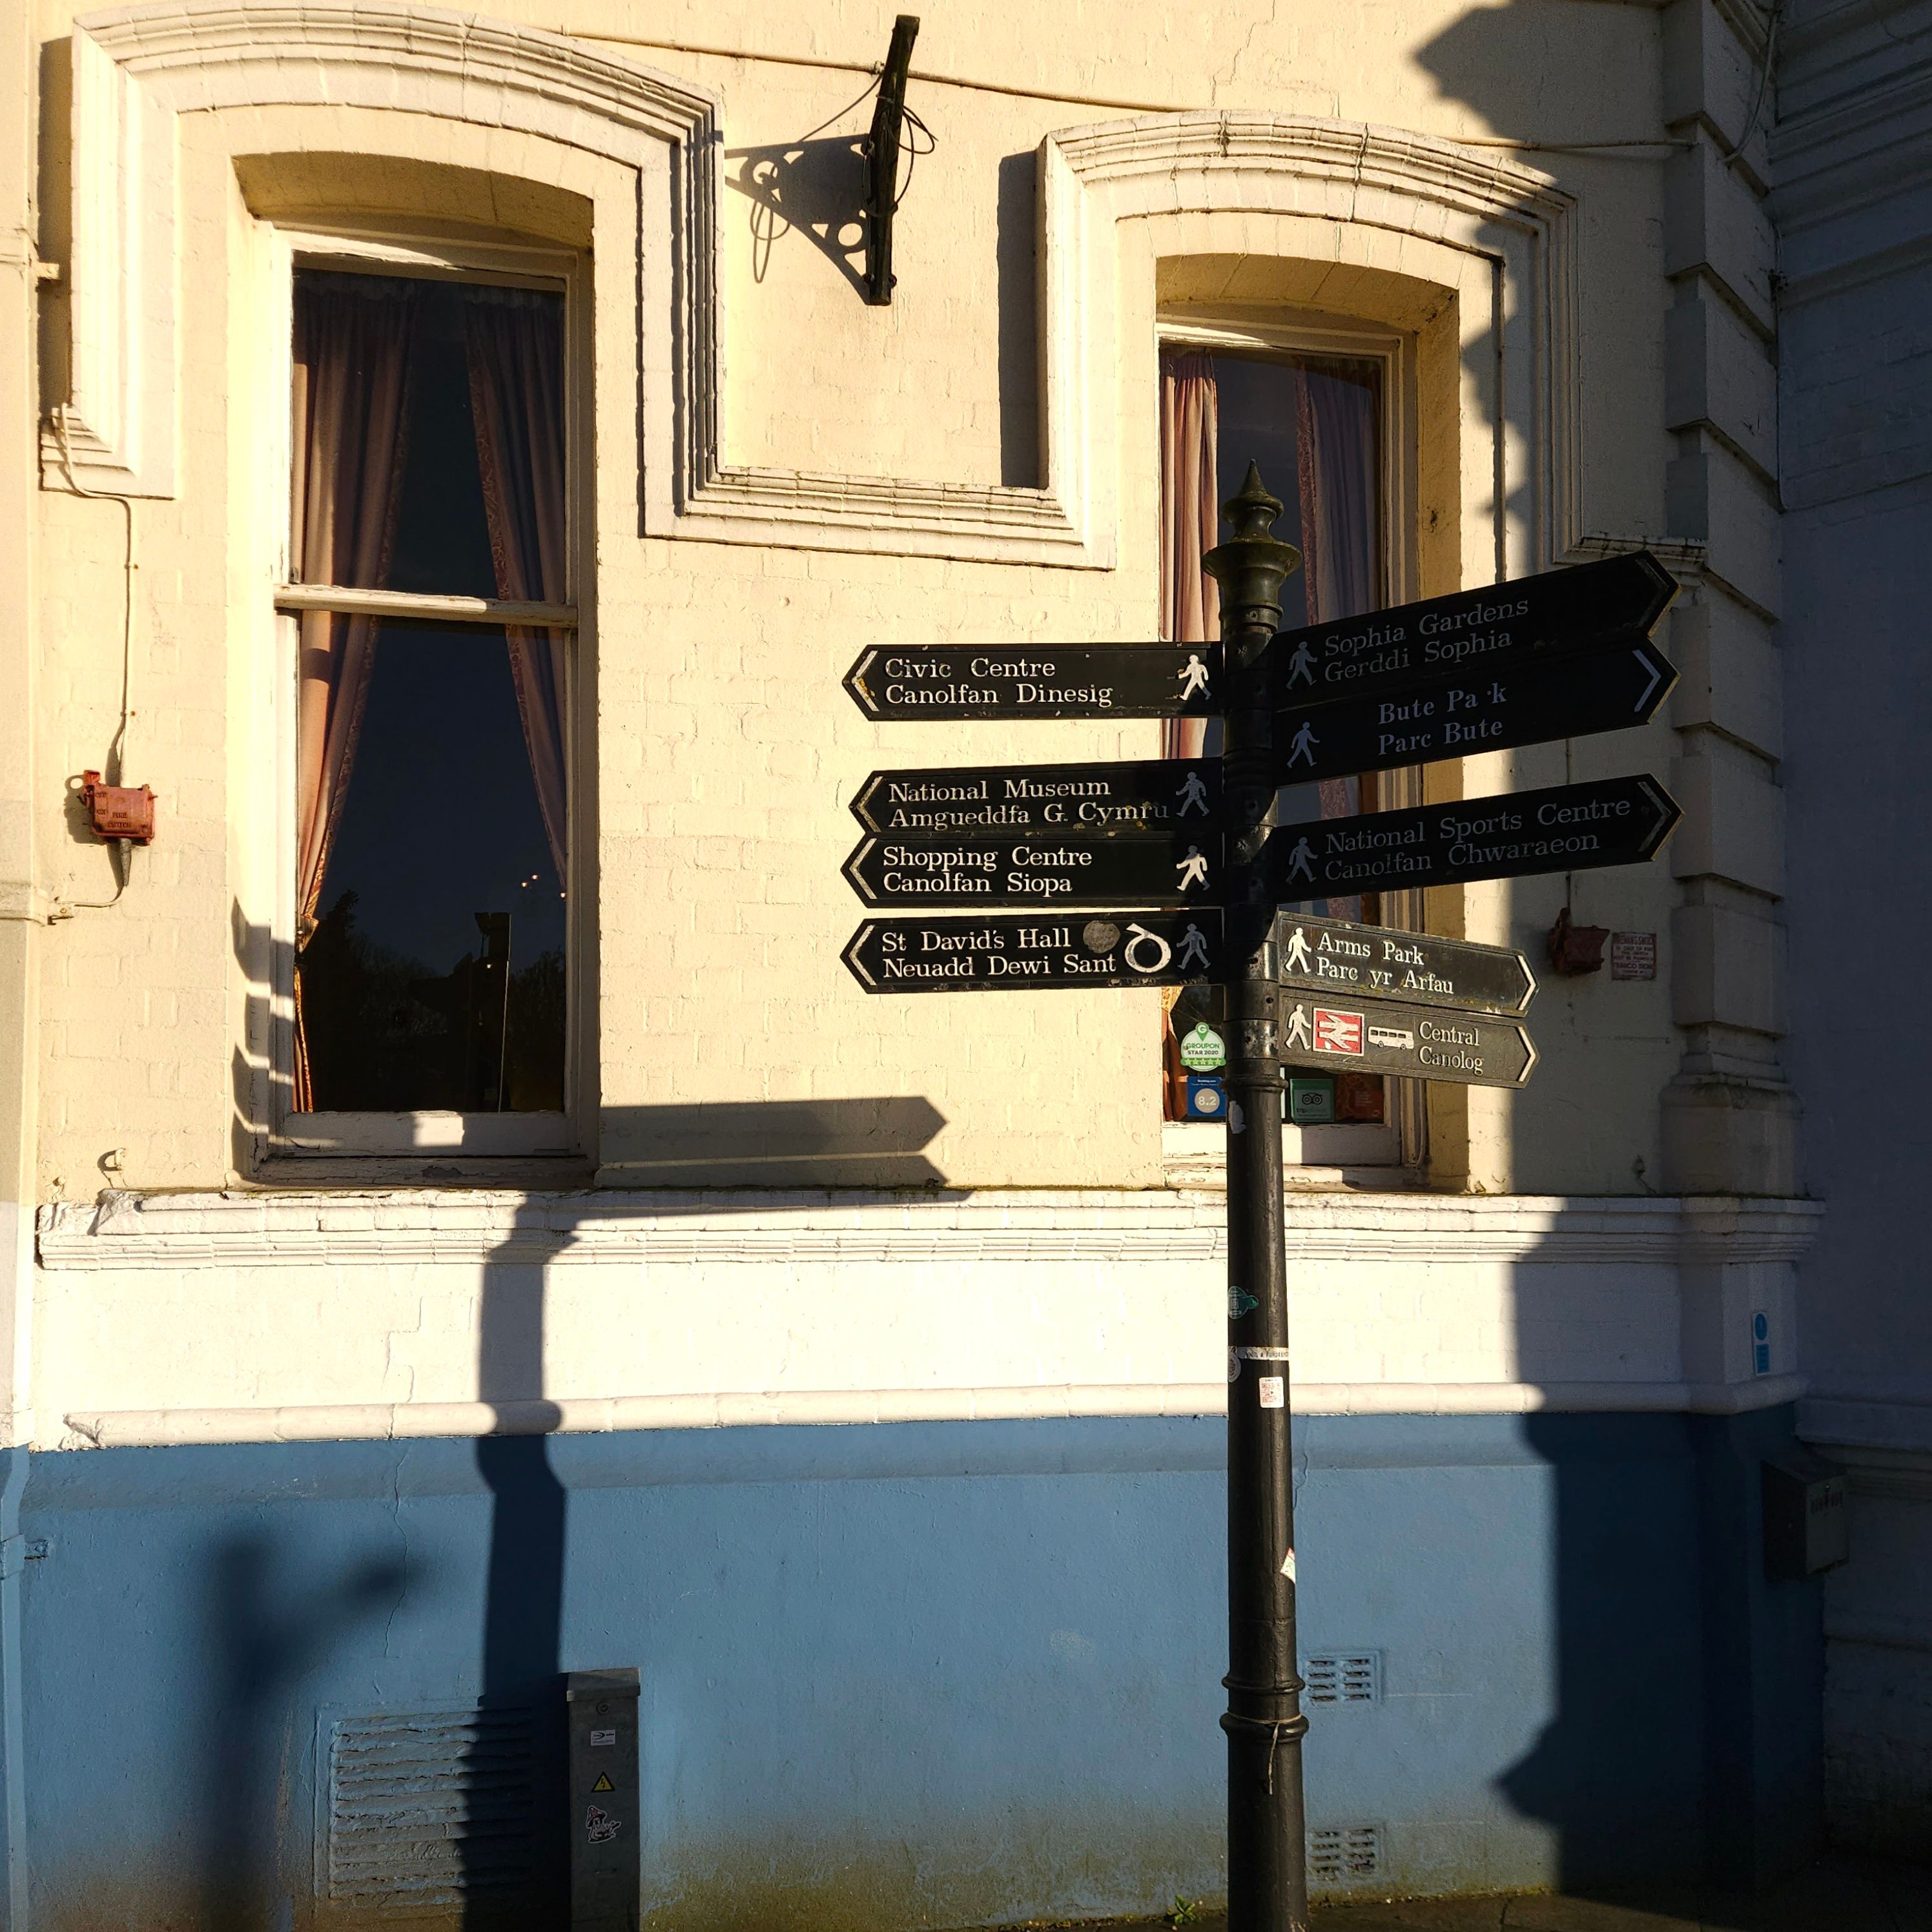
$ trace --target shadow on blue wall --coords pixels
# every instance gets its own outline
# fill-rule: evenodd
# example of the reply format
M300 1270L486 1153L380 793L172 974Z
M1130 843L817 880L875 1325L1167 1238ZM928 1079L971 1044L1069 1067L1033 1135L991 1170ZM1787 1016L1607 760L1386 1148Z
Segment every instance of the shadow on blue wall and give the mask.
M526 1708L535 1719L539 1790L555 1796L540 1804L534 1888L515 1908L566 1911L569 1880L562 1652L568 1498L552 1462L549 1437L562 1412L544 1396L546 1267L573 1244L568 1232L551 1232L538 1216L535 1228L520 1231L482 1270L478 1371L478 1399L496 1408L500 1431L476 1442L476 1468L490 1498L482 1646L481 1701L484 1708ZM945 1122L929 1102L913 1096L796 1102L692 1104L604 1109L602 1121L605 1144L676 1162L685 1186L703 1187L708 1167L740 1180L748 1161L764 1167L777 1184L813 1173L817 1162L866 1163L898 1184L941 1178L923 1154ZM461 1847L466 1928L478 1932L499 1923L504 1904L492 1888L499 1856L490 1840L493 1747L480 1733L466 1770L470 1799ZM691 1203L692 1212L716 1213L738 1198L722 1190ZM599 1214L627 1212L622 1195L599 1202ZM662 1216L668 1210L662 1197L632 1212ZM586 1668L634 1664L638 1659L587 1660Z
M289 1708L332 1646L368 1621L396 1609L412 1580L400 1560L371 1558L321 1589L298 1576L268 1534L230 1535L217 1544L207 1560L205 1616L212 1663L200 1806L201 1921L206 1932L260 1932L261 1901L280 1891L274 1864L278 1810L287 1798L291 1719Z
M1498 1780L1515 1808L1556 1828L1560 1883L1573 1892L1660 1879L1747 1889L1763 1886L1817 1855L1822 1798L1822 1604L1816 1583L1768 1581L1763 1565L1759 1484L1762 1461L1792 1446L1793 1414L1789 1406L1735 1416L1537 1414L1526 1419L1526 1438L1546 1460L1555 1478L1555 1715L1533 1748Z

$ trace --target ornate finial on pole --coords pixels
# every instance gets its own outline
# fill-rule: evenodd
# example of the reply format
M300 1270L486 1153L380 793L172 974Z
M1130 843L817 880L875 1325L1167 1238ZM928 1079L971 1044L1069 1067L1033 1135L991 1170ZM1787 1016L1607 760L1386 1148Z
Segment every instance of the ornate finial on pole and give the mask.
M1204 556L1202 566L1222 586L1223 639L1245 656L1262 648L1279 622L1280 586L1302 563L1301 554L1295 547L1268 534L1284 507L1281 500L1267 490L1256 464L1251 461L1240 491L1222 506L1234 535ZM1250 639L1237 637L1242 629L1250 632Z

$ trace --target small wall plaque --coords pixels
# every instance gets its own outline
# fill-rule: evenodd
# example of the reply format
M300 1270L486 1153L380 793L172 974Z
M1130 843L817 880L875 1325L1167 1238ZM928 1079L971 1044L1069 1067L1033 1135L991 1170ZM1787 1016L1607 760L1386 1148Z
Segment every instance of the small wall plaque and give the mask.
M1612 934L1610 945L1610 977L1616 980L1654 980L1657 976L1657 936L1654 932L1618 932Z

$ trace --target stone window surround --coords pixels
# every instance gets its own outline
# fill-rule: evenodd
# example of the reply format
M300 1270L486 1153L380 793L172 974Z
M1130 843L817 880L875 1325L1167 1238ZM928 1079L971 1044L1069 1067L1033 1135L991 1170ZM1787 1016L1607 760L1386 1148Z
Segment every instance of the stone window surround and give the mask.
M222 114L246 152L250 110L382 108L537 137L620 163L638 178L642 527L665 537L1107 569L1118 556L1115 382L1137 380L1141 316L1116 311L1121 255L1288 256L1408 278L1456 290L1479 408L1463 451L1466 576L1479 582L1624 544L1583 531L1574 202L1545 176L1515 162L1400 130L1256 112L1160 115L1063 130L1042 141L1040 162L1043 488L974 486L751 468L726 463L718 237L722 137L717 100L700 88L556 34L418 5L276 5L272 0L194 0L85 16L73 37L72 385L64 422L76 480L91 489L166 499L178 490L182 220L176 207L180 115ZM49 433L48 480L62 480L56 439Z

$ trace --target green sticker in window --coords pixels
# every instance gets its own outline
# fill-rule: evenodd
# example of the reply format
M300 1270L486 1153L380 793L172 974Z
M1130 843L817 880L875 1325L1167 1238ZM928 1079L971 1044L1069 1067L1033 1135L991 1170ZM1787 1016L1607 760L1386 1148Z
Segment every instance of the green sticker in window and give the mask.
M1183 1038L1180 1046L1180 1056L1184 1066L1196 1072L1210 1072L1226 1064L1226 1045L1221 1036L1204 1022L1199 1023Z

